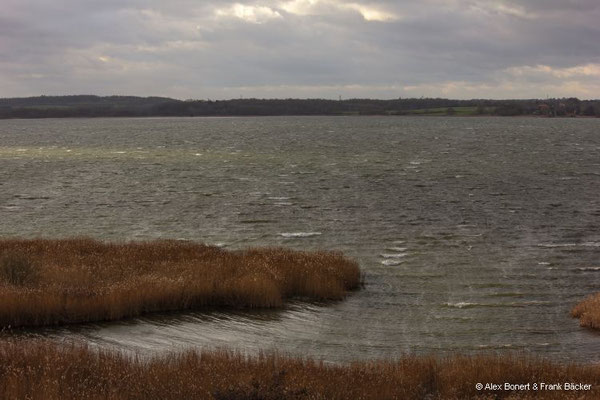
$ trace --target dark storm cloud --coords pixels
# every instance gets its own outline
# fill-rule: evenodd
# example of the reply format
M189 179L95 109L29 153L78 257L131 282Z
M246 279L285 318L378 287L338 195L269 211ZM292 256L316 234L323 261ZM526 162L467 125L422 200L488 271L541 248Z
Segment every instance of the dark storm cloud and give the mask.
M597 97L600 87L600 27L600 6L596 0L461 1L455 0L392 1L286 0L254 1L205 1L113 0L100 2L75 0L49 1L5 0L0 18L0 96L76 93L166 95L182 98L227 98L241 95L263 97L334 97L338 95L376 97L421 96L480 97L517 97L562 96Z

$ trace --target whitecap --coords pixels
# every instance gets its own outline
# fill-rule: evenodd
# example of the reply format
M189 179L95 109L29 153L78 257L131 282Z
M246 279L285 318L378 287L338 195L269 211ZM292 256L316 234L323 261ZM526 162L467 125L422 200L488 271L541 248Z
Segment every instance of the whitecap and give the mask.
M551 248L570 247L573 247L578 245L575 243L551 243L549 244L539 244L537 245L538 247Z
M386 259L381 261L381 264L388 266L394 266L402 264L404 261L405 260L390 259Z
M444 304L444 305L448 307L457 308L461 309L467 307L474 307L479 305L481 305L477 303L465 302L460 302L452 303L448 302Z
M590 247L600 247L600 242L585 242L581 244L581 246Z
M380 254L380 256L387 259L394 258L402 258L407 256L407 254L405 253L392 253L394 254L382 253L384 254Z
M408 249L405 247L390 247L386 249L386 250L402 252L406 251Z
M600 242L599 242L589 241L591 242L575 243L545 243L547 244L542 243L537 245L538 247L549 248L573 247L581 246L584 247L600 247Z
M279 235L285 238L301 238L318 236L322 234L321 232L288 232L284 233L280 233Z
M505 304L508 306L517 307L521 307L533 305L546 305L551 304L553 303L549 301L537 300L530 300L532 301L514 302Z

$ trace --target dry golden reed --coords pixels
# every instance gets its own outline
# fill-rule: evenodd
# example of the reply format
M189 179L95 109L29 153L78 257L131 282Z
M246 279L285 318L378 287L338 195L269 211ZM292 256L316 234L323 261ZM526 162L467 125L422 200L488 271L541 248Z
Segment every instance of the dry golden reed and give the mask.
M588 327L594 329L600 329L600 293L595 294L591 295L576 305L571 311L571 315L575 318L579 318L581 327Z
M114 352L92 350L81 345L72 344L60 345L44 340L10 340L0 342L0 399L56 400L61 399L164 399L269 400L363 399L367 400L402 399L518 399L525 398L548 399L600 399L600 367L594 365L558 364L538 359L505 355L458 356L447 358L421 357L407 357L394 361L356 362L344 365L329 365L309 359L297 359L274 355L246 356L230 352L186 352L144 360ZM494 391L476 391L475 386L478 382L503 383L525 383L543 382L550 383L581 382L593 385L589 391Z
M358 265L336 252L304 252L275 248L261 248L238 251L227 251L213 246L181 241L163 241L120 243L107 243L85 238L55 240L37 239L0 239L0 328L51 325L92 321L111 320L159 311L198 309L205 307L280 307L286 298L302 297L314 300L342 299L348 291L360 285L361 275Z

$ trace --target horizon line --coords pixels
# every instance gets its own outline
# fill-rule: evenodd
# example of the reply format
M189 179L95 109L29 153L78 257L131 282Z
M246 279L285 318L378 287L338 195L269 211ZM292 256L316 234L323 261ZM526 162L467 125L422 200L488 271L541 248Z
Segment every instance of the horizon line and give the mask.
M90 96L103 98L106 97L122 97L145 98L161 98L183 102L188 101L227 101L250 100L280 101L285 100L315 100L338 101L360 100L381 101L407 100L418 99L440 99L458 101L511 101L544 100L575 99L581 101L600 101L600 98L579 98L575 96L551 97L534 97L512 98L462 98L440 97L423 96L417 97L402 97L400 96L392 98L356 97L350 97L344 98L341 95L337 98L321 97L274 97L270 98L264 97L251 97L241 96L238 98L189 98L185 99L160 95L150 95L120 94L103 95L86 93L88 94L45 94L22 96L0 97L0 100L36 98L43 97L79 97Z

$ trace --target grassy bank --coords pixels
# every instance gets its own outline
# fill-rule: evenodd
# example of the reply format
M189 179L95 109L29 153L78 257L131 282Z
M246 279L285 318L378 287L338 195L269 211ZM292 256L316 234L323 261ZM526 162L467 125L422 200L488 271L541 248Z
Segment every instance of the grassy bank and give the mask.
M575 318L579 318L581 327L588 327L594 329L600 329L600 293L595 294L591 295L576 305L571 311L571 315Z
M285 299L299 297L315 300L340 299L360 284L360 271L356 263L345 258L340 253L326 252L301 252L275 248L263 248L240 251L228 251L212 246L180 241L164 241L129 243L105 243L89 239L47 240L6 240L0 240L0 327L38 326L117 319L155 311L181 310L217 306L242 308L257 307L280 307Z
M533 398L550 398L554 399L577 398L596 399L600 397L600 366L561 365L539 360L506 356L493 356L455 357L444 359L429 357L409 357L394 361L357 362L349 365L325 365L319 362L268 355L250 358L227 352L200 353L190 352L143 361L116 353L92 351L84 347L69 345L61 347L48 341L0 342L0 398L7 399L193 399L241 400L330 399L404 399ZM518 384L580 382L593 385L589 391L476 390L475 385L480 382Z

